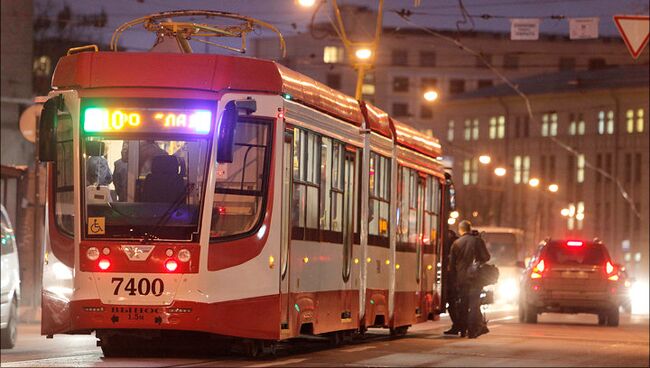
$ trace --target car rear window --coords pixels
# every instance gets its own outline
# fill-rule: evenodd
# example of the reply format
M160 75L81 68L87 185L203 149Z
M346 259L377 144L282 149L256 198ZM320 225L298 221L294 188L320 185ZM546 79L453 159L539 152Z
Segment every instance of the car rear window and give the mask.
M547 247L545 259L548 259L549 263L562 264L600 265L604 264L607 260L607 256L601 244L592 244L586 243L582 246L576 247L567 246L566 243L552 243Z

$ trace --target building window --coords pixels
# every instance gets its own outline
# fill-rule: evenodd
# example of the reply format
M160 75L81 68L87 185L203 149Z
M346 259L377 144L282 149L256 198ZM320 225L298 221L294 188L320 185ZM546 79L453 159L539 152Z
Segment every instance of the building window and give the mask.
M644 109L641 108L636 110L630 109L629 108L626 112L627 133L642 133L644 130Z
M612 110L606 111L600 111L598 115L598 134L613 134L614 130L614 114Z
M405 117L409 116L408 108L408 104L406 103L393 103L392 106L393 115L397 117Z
M476 56L475 62L475 66L479 68L487 68L488 66L486 65L491 64L492 64L492 56L491 54L487 54L480 52L480 56Z
M523 183L527 183L529 179L530 171L530 156L515 156L514 161L514 175L513 179L515 184Z
M580 201L577 205L576 212L576 226L578 230L582 230L583 228L584 215L585 209L584 202Z
M630 153L626 153L625 156L624 160L625 172L625 182L627 183L631 183L632 181L632 156Z
M580 183L584 182L585 176L585 158L584 154L578 154L577 157L577 169L576 174L577 172L576 178L578 183Z
M478 89L488 88L493 86L494 85L493 80L489 79L480 79L482 80L478 80Z
M556 177L555 172L555 157L554 155L550 155L549 157L548 155L548 180L553 181L555 181Z
M583 118L583 114L578 114L577 117L572 113L568 116L570 116L570 121L568 133L570 135L584 135L585 131L585 123Z
M489 139L500 139L504 138L505 132L505 117L502 115L497 117L491 117L489 123Z
M606 68L607 66L606 60L603 58L590 58L588 62L588 69L590 70L594 70Z
M326 78L326 84L330 87L337 90L341 89L341 74L337 73L327 73Z
M420 66L423 67L435 67L436 65L436 52L434 51L421 51L420 54Z
M408 64L408 50L397 49L396 50L392 50L391 58L391 62L393 66L407 66Z
M572 230L574 229L574 225L576 212L576 207L574 203L570 203L568 207L569 211L569 215L567 218L567 228L568 230Z
M323 63L340 63L344 61L344 50L342 47L334 46L325 46L323 52Z
M504 56L503 62L503 66L506 70L507 69L515 70L519 68L519 58L517 55L513 54L507 54L505 55Z
M393 80L393 91L396 92L408 92L409 90L409 78L407 77L394 77Z
M433 109L431 106L427 105L421 105L420 110L420 117L423 119L428 119L433 118Z
M562 71L574 70L576 66L576 59L571 57L561 57L559 60L559 70Z
M474 119L472 123L472 139L474 140L478 140L479 138L479 121L478 119Z
M375 93L375 77L374 73L366 73L364 77L364 82L362 86L362 94L365 96L373 96Z
M36 77L49 77L51 72L52 66L51 58L47 55L43 55L35 59L33 65L33 71Z
M450 81L449 90L450 94L459 94L464 92L465 90L465 80L459 79L451 79Z
M556 112L549 113L543 114L542 119L541 135L545 137L548 136L557 136L557 127L558 117Z
M455 123L452 119L448 122L447 139L450 142L454 141L454 137Z
M425 92L429 90L433 90L436 89L437 85L437 79L435 78L422 78L420 83L420 87L422 92Z
M464 140L466 141L470 141L471 139L471 121L470 119L466 119L464 123Z
M463 185L477 184L478 180L478 161L475 157L471 159L465 159L463 163Z

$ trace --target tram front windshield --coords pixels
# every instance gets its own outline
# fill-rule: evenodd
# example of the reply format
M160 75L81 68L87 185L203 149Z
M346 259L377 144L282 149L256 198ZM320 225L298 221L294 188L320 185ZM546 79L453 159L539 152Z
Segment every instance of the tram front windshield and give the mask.
M128 135L121 136L113 134L108 137L93 136L84 138L82 149L82 177L85 208L85 230L87 238L140 238L182 240L198 240L200 210L206 177L208 146L207 138L175 138L158 135L151 139L139 135L137 140Z

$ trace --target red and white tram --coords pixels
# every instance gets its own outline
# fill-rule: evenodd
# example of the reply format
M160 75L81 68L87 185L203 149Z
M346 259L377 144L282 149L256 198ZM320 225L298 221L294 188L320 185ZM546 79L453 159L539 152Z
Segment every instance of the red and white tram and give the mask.
M48 162L46 243L42 299L42 335L95 333L106 356L129 349L130 338L156 338L174 330L176 334L208 333L217 336L247 339L253 351L263 344L310 334L335 336L372 327L390 328L393 333L405 333L409 325L435 318L440 311L440 267L451 185L436 157L441 156L440 144L369 104L354 99L272 61L216 55L84 51L63 57L58 63L40 121L39 148L41 160Z

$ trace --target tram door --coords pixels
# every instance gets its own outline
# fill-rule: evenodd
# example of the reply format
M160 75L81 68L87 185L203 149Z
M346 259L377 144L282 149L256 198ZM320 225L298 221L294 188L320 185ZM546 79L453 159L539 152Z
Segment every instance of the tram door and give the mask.
M353 254L354 233L355 195L355 174L357 171L355 165L356 152L346 149L344 163L344 175L343 234L342 277L345 284L344 290L346 290L343 307L344 309L341 314L341 320L346 323L352 321L352 310L358 310L358 307L353 308L353 301L358 299L357 295L353 296L351 292L354 288L353 281L356 277L351 277L352 262Z
M282 225L281 236L280 283L281 311L281 338L290 337L289 321L290 295L289 290L290 280L289 263L290 255L291 221L292 189L293 165L292 167L293 153L293 131L287 130L284 135L282 163L282 201L281 209Z
M417 199L417 212L416 233L418 233L416 247L416 279L418 283L419 299L417 302L418 307L416 307L416 317L419 318L425 309L426 301L426 296L428 280L426 280L426 274L423 274L423 253L424 221L424 217L426 186L426 180L423 176L418 176Z

